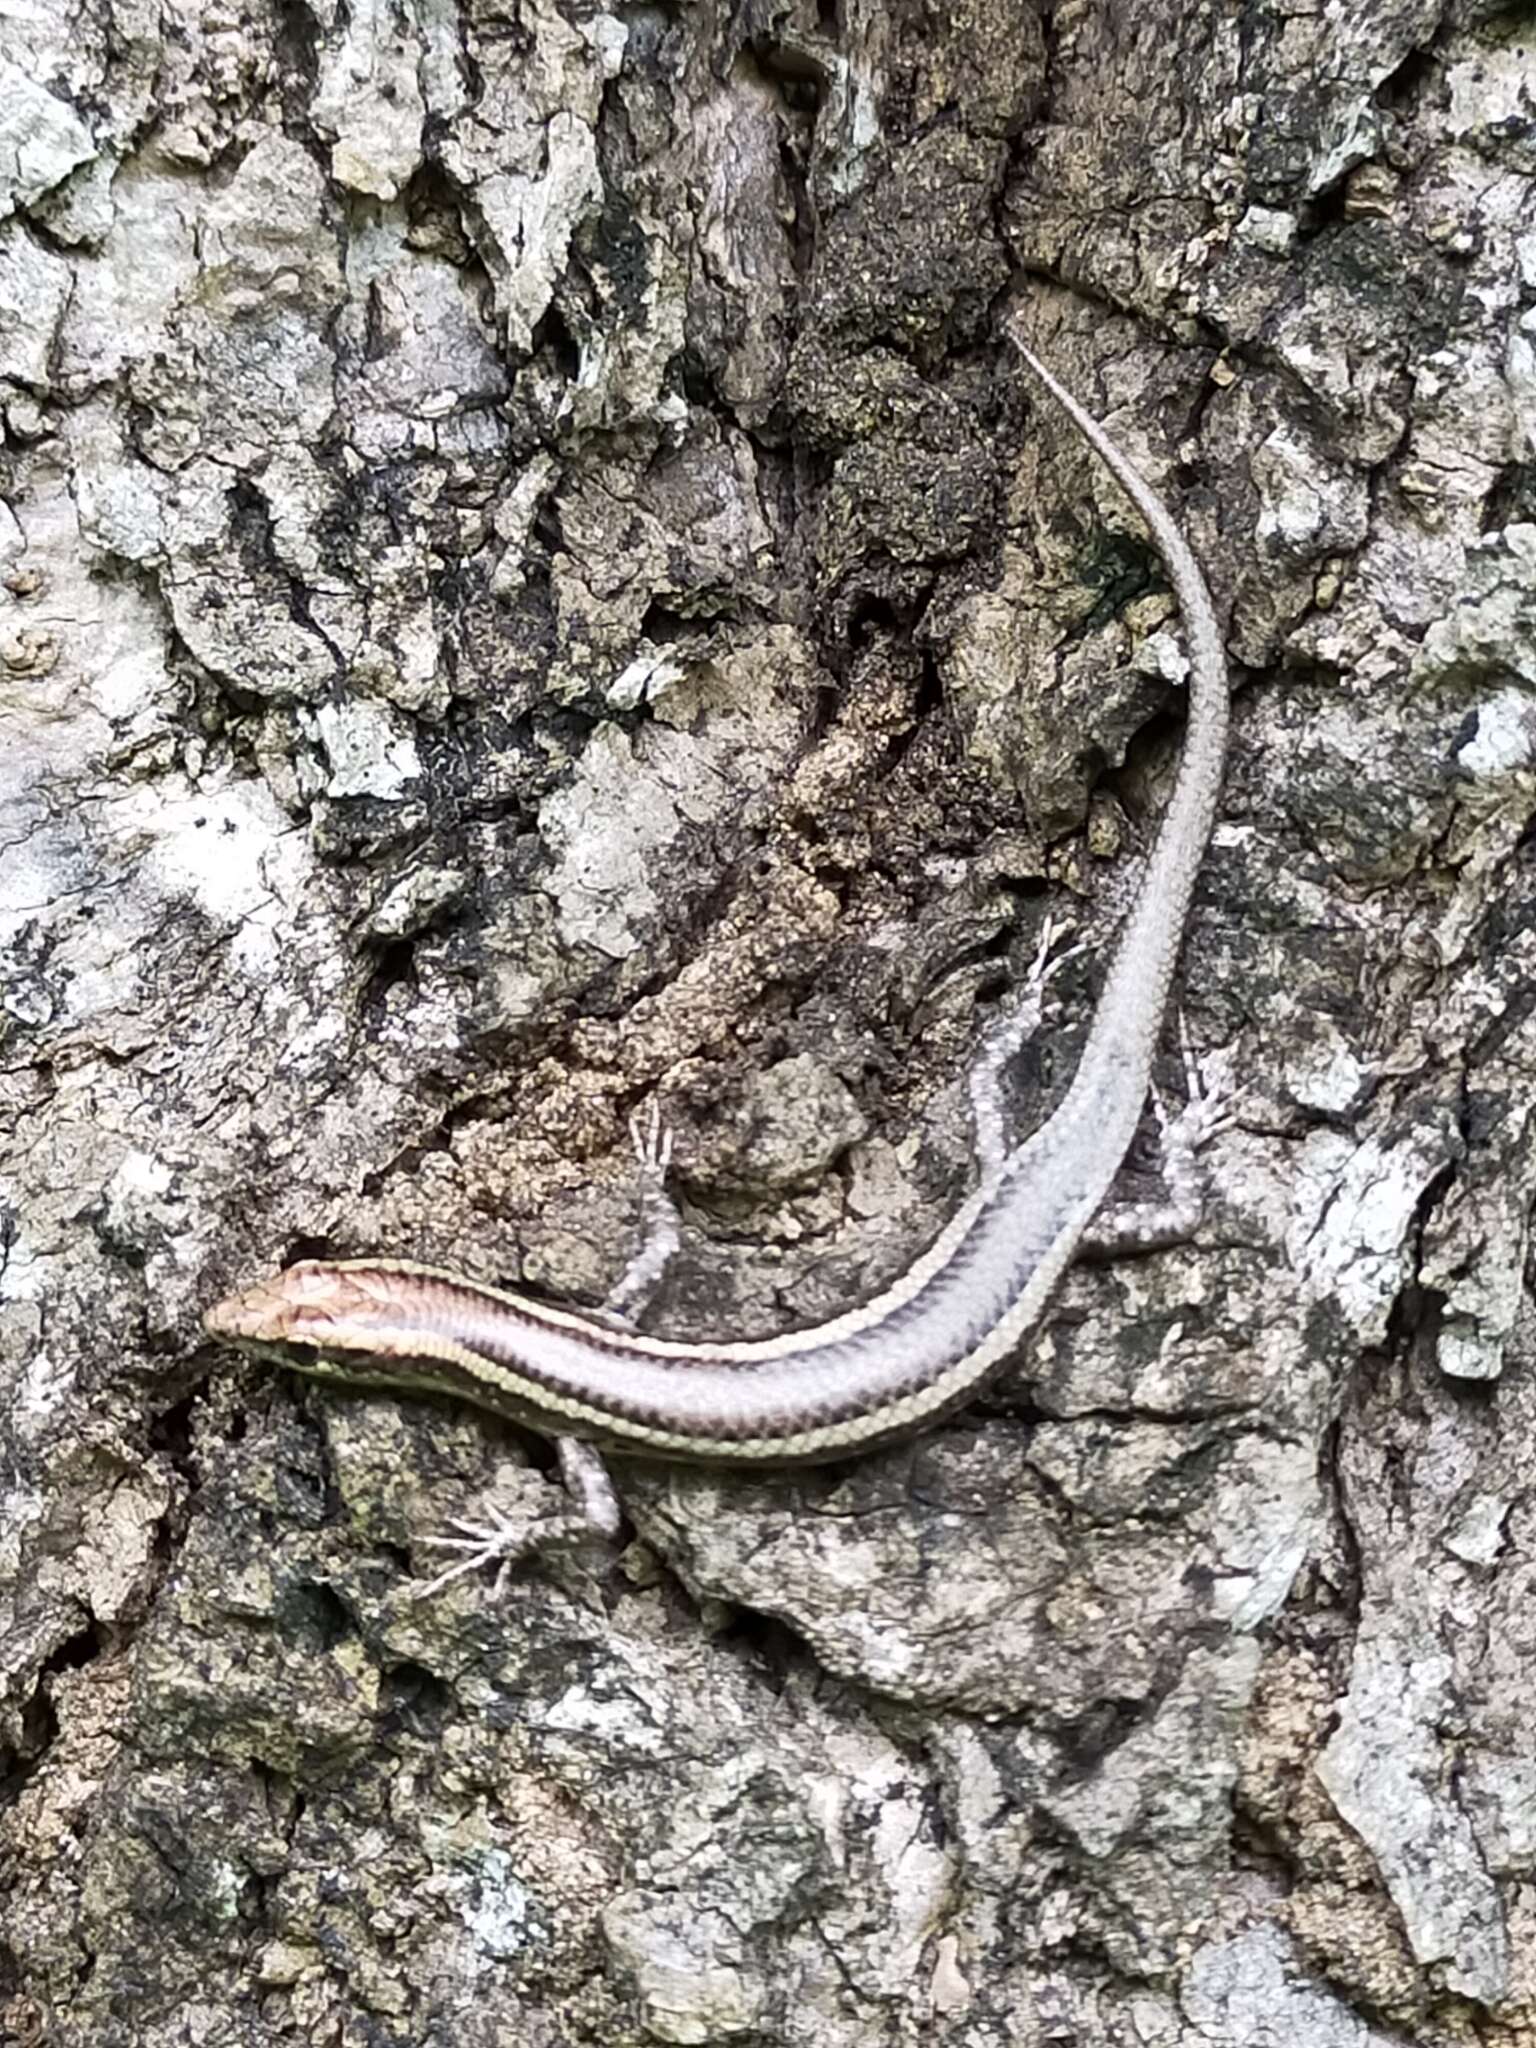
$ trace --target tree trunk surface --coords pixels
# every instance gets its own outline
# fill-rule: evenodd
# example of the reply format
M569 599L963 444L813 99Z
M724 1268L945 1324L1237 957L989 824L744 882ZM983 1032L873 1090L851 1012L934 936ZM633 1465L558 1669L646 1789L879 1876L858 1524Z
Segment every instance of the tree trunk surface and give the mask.
M42 5L0 23L0 947L0 2034L70 2048L746 2043L793 2048L1251 2048L1536 2043L1536 1324L1526 1283L1536 1144L1536 18L1491 0L998 0L590 4ZM1170 501L1216 593L1237 687L1228 779L1183 958L1187 1034L1230 1108L1192 1242L1078 1270L983 1402L920 1441L832 1468L748 1477L622 1465L626 1538L423 1597L434 1531L489 1493L552 1494L548 1447L447 1402L334 1394L206 1341L207 1305L305 1252L384 1252L597 1303L632 1248L631 1111L657 1102L674 1130L685 1245L648 1326L675 1337L772 1334L872 1295L924 1248L971 1184L966 1059L1052 919L1085 941L1016 1080L1021 1132L1060 1094L1180 751L1178 614L1142 525L1005 341L1012 321Z

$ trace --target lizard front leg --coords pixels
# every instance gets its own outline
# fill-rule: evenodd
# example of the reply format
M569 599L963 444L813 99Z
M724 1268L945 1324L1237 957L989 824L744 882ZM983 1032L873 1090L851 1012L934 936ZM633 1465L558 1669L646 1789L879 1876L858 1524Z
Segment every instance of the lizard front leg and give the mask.
M454 1518L440 1536L429 1539L429 1546L457 1554L457 1560L421 1590L425 1599L456 1579L493 1564L498 1567L492 1597L500 1595L511 1567L526 1556L596 1535L611 1544L622 1527L622 1508L605 1460L597 1447L577 1438L561 1436L554 1439L562 1483L576 1514L551 1518L537 1513L512 1515L491 1499L478 1519ZM672 1152L672 1138L653 1100L647 1115L631 1117L629 1128L640 1180L641 1241L604 1303L602 1317L618 1327L629 1328L653 1294L680 1242L680 1211L665 1188Z

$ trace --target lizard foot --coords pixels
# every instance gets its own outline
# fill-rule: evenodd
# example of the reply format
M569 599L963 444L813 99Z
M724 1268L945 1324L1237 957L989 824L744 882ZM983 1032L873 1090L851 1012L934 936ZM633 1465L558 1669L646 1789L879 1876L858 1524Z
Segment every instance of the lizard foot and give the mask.
M1178 1033L1185 1078L1186 1099L1182 1107L1174 1111L1154 1079L1148 1086L1159 1133L1159 1169L1167 1194L1161 1201L1122 1201L1106 1204L1085 1233L1084 1244L1088 1252L1101 1256L1127 1255L1189 1240L1199 1223L1204 1206L1205 1186L1197 1155L1236 1120L1230 1097L1207 1081L1193 1048L1182 1009L1178 1015Z
M483 1519L451 1518L440 1534L425 1540L428 1548L458 1554L458 1559L420 1589L417 1598L428 1599L455 1581L495 1565L492 1599L500 1599L513 1566L533 1554L573 1549L596 1538L611 1545L620 1533L623 1512L602 1455L591 1445L564 1436L555 1441L568 1506L551 1513L547 1504L552 1491L540 1475L530 1470L516 1475L537 1490L531 1505L509 1512L494 1496L487 1499L481 1511Z

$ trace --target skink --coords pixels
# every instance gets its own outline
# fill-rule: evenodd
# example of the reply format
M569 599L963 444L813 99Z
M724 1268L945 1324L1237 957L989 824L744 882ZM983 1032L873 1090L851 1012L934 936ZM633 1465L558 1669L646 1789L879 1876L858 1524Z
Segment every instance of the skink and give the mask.
M1034 1324L1110 1187L1141 1119L1191 897L1218 803L1227 733L1228 681L1214 605L1199 567L1165 506L1111 439L1020 342L1023 359L1124 489L1151 531L1181 608L1190 655L1187 730L1174 790L1107 971L1078 1068L1060 1104L1033 1136L985 1161L980 1183L930 1248L878 1297L821 1325L758 1341L678 1343L429 1268L393 1260L306 1261L218 1304L205 1319L209 1334L329 1381L456 1395L544 1434L630 1454L713 1463L776 1465L842 1458L917 1432L971 1399Z

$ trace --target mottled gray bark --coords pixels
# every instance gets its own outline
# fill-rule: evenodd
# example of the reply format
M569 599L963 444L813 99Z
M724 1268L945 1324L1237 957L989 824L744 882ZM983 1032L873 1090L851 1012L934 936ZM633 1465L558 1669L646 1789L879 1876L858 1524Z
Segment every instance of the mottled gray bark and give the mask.
M1105 0L666 5L44 5L0 22L0 734L0 2032L47 2043L674 2044L1499 2044L1536 2039L1536 1537L1528 1229L1536 1178L1536 31L1529 8L1472 0ZM630 1249L629 1108L659 1097L675 1127L687 1242L653 1325L681 1335L767 1332L847 1306L921 1249L966 1183L965 1052L1052 908L1101 937L1177 759L1178 633L1138 523L999 339L1011 316L1177 507L1223 606L1241 684L1229 783L1185 961L1191 1033L1236 1104L1196 1244L1079 1274L984 1407L917 1445L831 1470L751 1481L628 1468L629 1547L419 1602L434 1527L485 1487L541 1495L547 1459L494 1421L419 1401L339 1399L213 1352L197 1323L210 1299L305 1247L388 1250L595 1300ZM1090 952L1020 1081L1021 1124L1062 1085L1096 984Z

